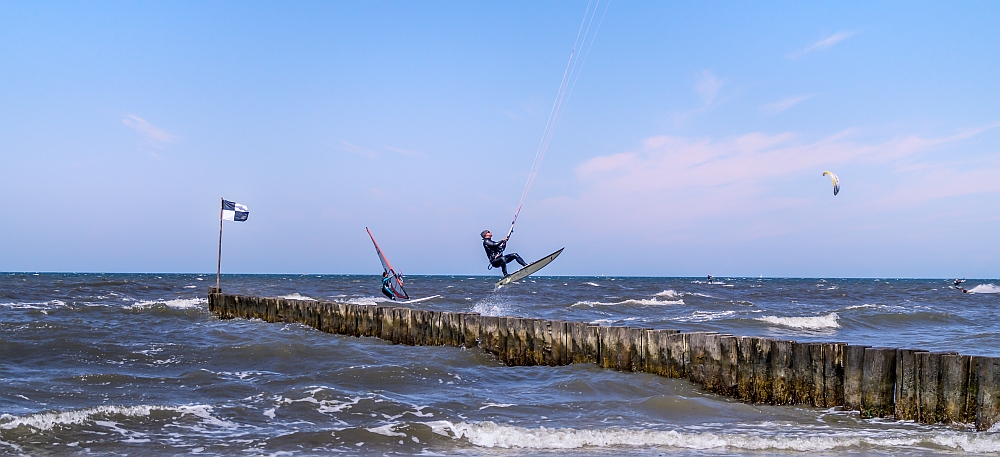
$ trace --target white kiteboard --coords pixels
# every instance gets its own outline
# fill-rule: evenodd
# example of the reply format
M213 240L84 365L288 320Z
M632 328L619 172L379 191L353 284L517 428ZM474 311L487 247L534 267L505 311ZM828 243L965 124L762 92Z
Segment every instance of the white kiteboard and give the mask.
M495 283L495 287L501 287L522 279L542 269L558 257L564 249L563 247L557 251L541 259L529 264L518 270L502 278L502 279Z
M431 296L422 298L414 299L403 301L398 301L395 303L404 304L408 304L417 303L441 297L440 295L435 295Z

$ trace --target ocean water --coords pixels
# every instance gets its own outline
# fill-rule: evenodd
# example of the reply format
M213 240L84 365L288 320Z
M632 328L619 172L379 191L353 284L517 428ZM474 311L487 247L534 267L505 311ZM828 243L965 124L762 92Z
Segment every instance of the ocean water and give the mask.
M11 274L0 274L0 455L450 455L935 455L1000 453L1000 432L974 432L963 426L931 426L884 420L863 420L855 413L831 409L750 405L700 392L685 380L606 370L587 364L559 367L507 367L479 349L398 346L376 339L330 335L299 325L216 319L207 309L206 293L214 275L98 274ZM411 297L441 296L412 307L698 331L706 330L808 341L832 341L1000 356L999 288L993 281L968 281L966 294L951 287L949 280L719 278L715 285L691 278L538 277L494 292L495 277L418 276L406 278ZM382 302L377 276L234 275L223 277L224 292L369 304Z

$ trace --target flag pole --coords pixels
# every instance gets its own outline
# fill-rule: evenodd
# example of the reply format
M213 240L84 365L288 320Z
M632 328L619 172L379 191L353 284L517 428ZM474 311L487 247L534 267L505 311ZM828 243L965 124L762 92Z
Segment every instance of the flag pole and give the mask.
M221 293L220 283L221 267L222 232L223 226L223 203L224 199L220 196L220 211L219 224L220 228L219 233L218 256L217 263L217 274L216 289L216 293Z

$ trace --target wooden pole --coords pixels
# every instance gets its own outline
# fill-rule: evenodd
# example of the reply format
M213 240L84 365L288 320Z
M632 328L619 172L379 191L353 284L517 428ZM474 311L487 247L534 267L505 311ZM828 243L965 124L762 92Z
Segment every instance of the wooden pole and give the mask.
M221 258L222 240L223 218L223 203L224 199L220 196L220 205L219 228L218 257L217 258L217 279L215 291L217 293L221 293L220 283L221 269Z

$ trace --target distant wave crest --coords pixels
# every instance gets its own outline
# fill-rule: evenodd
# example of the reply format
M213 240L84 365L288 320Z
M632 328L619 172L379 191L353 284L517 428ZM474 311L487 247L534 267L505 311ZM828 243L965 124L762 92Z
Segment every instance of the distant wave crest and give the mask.
M840 328L839 319L838 314L834 312L826 315L806 317L791 317L765 316L754 319L776 325L793 328L814 330Z
M635 305L644 306L677 305L684 305L684 300L668 300L646 299L627 299L619 302L582 301L575 302L572 306L623 306L637 306Z

